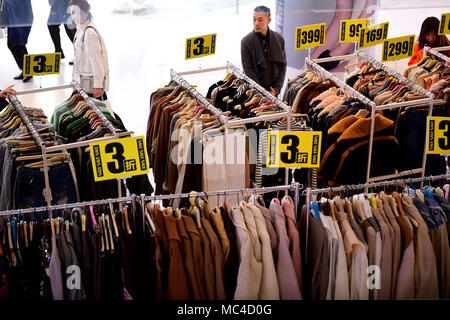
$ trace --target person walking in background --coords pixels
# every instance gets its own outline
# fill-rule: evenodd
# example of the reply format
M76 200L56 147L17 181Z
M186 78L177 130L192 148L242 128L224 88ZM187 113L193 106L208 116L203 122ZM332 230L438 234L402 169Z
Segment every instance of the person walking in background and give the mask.
M270 30L268 26L271 21L270 14L270 9L264 6L259 6L254 9L253 20L254 30L244 37L241 41L241 56L242 64L245 74L274 95L278 95L283 85L286 73L287 61L286 63L285 43L283 37L278 33Z
M98 98L102 100L107 100L106 92L109 88L109 75L108 54L102 37L92 22L93 18L90 12L90 4L85 0L70 0L69 6L70 12L73 20L77 27L77 31L74 39L75 55L73 74L73 80L79 82L81 87L92 97Z
M61 58L64 59L65 57L61 44L60 29L60 25L63 24L67 35L71 42L73 43L74 38L76 31L75 25L68 25L68 19L69 15L68 8L70 0L49 0L49 4L51 7L49 17L47 23L51 38L53 42L55 48L55 52L61 52Z
M424 52L424 46L435 47L441 47L450 45L450 42L446 35L438 35L439 30L440 22L438 18L434 17L428 17L423 21L418 39L414 46L413 55L408 62L408 66L416 64L422 60ZM447 51L447 56L449 53Z
M28 54L26 46L34 18L32 9L31 0L5 0L4 4L7 15L8 34L7 45L13 56L21 72L21 73L13 78L16 80L21 80L26 82L33 78L29 76L24 77L23 72L24 55Z

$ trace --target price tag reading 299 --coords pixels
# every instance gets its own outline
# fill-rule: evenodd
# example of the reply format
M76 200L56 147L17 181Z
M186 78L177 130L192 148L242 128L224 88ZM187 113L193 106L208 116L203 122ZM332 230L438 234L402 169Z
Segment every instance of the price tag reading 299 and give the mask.
M295 49L297 50L321 46L325 44L325 39L326 23L304 26L296 28L296 42Z
M186 53L185 60L211 55L215 54L217 34L208 34L210 35L205 35L197 37L191 38L186 39Z
M91 158L95 181L101 181L128 177L137 175L146 174L149 172L148 158L146 148L145 138L142 136L138 137L133 137L90 143Z
M398 60L404 58L411 57L413 53L414 44L415 40L415 35L410 35L408 36L400 37L389 39L383 41L383 49L382 62Z
M320 166L321 142L322 132L314 132L294 131L290 132L286 131L269 131L268 134L267 162L266 167L285 168L317 168Z
M360 49L380 44L387 38L388 34L389 22L382 23L361 28L358 48Z

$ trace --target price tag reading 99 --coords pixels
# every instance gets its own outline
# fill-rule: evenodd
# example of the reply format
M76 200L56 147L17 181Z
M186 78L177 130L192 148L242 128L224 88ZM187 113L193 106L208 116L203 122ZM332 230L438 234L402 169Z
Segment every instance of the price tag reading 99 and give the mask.
M380 44L386 39L388 34L389 22L379 24L361 28L358 48L360 49Z
M325 44L325 39L326 23L304 26L296 28L296 40L295 49L297 50L321 46Z
M351 42L357 42L359 41L360 31L362 27L370 26L371 22L371 18L367 18L365 19L364 19L341 20L340 37L340 43Z
M450 34L450 13L444 13L446 14L442 14L440 24L439 31L439 35Z
M383 41L383 49L382 62L398 60L404 58L411 57L413 53L414 44L415 40L415 35L406 36L389 39Z

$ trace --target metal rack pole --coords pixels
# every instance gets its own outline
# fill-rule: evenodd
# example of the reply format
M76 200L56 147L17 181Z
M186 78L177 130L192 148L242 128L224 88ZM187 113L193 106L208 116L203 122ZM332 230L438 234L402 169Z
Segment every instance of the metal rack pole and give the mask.
M11 215L24 214L47 211L48 209L59 210L81 207L85 207L93 205L102 205L112 203L130 202L134 199L138 201L150 201L168 199L175 199L192 197L192 194L188 193L182 193L180 194L176 194L149 196L144 195L131 197L121 197L113 199L95 200L94 201L80 202L70 204L56 205L48 207L41 207L4 211L0 212L0 216L6 216ZM227 194L226 195L232 194L253 193L261 194L285 190L298 192L302 186L298 183L295 184L263 188L236 189L196 193L196 196L210 196Z
M450 57L448 57L444 55L439 52L440 51L450 50L450 46L437 48L431 48L425 45L424 50L426 56L429 53L442 60L446 62L447 66L448 65L450 64ZM445 49L442 49L443 48Z

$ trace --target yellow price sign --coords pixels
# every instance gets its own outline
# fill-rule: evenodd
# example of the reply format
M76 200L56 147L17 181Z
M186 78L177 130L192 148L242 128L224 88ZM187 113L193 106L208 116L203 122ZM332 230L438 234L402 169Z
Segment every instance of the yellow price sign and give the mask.
M427 154L450 154L450 117L438 117L432 116L427 118Z
M185 60L211 55L215 54L216 46L216 42L217 34L210 34L186 39L186 53Z
M53 74L60 74L61 58L61 53L51 53L49 54L30 54L24 55L24 68L23 70L24 76L37 76Z
M101 181L127 177L144 174L148 174L149 170L148 160L145 139L142 135L138 137L130 137L91 143L90 146L90 152L95 181Z
M439 35L450 34L450 13L446 13L441 15L441 18L439 30Z
M361 28L360 32L359 43L358 49L360 49L380 44L386 39L388 34L389 22L384 22L386 23L382 23Z
M358 42L360 38L360 32L361 28L371 25L372 20L370 19L372 18L366 18L364 19L341 20L340 25L340 43L353 42Z
M269 131L268 136L267 159L267 167L287 168L317 168L320 166L321 144L322 132L286 131Z
M326 23L310 25L296 28L296 42L295 49L297 50L315 47L322 46L325 44L325 39Z
M388 39L383 41L383 49L382 62L391 61L397 60L413 56L413 51L415 39L415 35L410 35L406 36Z

